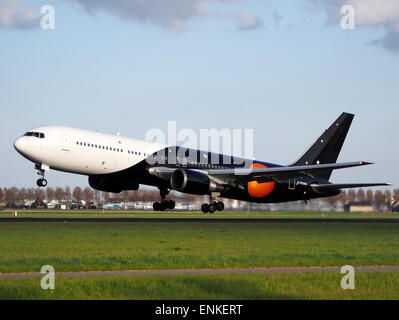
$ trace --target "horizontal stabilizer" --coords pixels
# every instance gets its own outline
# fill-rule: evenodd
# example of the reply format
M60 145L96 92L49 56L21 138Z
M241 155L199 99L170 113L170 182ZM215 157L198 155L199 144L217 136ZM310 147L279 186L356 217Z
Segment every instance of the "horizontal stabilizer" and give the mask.
M360 188L367 187L386 186L391 186L391 184L387 183L359 183L355 184L312 184L311 187L315 188L321 191L325 191L342 189L349 188Z

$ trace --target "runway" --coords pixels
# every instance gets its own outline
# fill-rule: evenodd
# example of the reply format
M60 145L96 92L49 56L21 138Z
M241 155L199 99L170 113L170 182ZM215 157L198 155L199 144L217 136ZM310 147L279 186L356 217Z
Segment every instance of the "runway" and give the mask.
M340 273L342 267L338 266L328 266L324 267L269 267L247 268L228 268L184 269L171 269L149 270L127 270L105 271L57 272L55 269L55 276L72 277L76 278L83 277L88 277L99 276L103 277L112 276L134 276L167 275L204 275L227 274L285 274L306 273L329 272L335 272ZM356 272L399 272L399 266L359 266L354 268ZM0 273L0 279L15 279L38 278L42 277L45 275L38 272L23 272L19 273Z
M399 223L399 219L385 218L215 218L211 217L197 218L149 218L119 217L101 218L95 217L91 218L65 217L36 217L0 217L0 223L21 222L50 223L48 222L95 223L113 223L117 222L122 223Z

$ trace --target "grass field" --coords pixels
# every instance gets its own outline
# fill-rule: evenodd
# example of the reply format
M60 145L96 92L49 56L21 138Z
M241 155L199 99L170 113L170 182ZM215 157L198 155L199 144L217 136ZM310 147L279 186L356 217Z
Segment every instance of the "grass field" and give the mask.
M195 268L291 266L399 265L399 224L381 223L268 223L213 223L205 220L200 223L92 222L63 222L0 222L0 272L40 271L41 266L50 264L58 271ZM58 277L56 291L48 292L38 288L39 279L0 279L0 298L132 298L147 299L204 298L249 299L289 298L356 298L391 299L398 298L398 276L394 273L357 273L358 287L350 294L339 287L340 274L324 273L320 274L233 275L195 276L151 276L131 278L111 277L80 278L76 279ZM287 212L288 216L306 218L309 213L295 213ZM245 213L238 214L226 212L225 216L247 217ZM173 213L177 216L199 216L194 213ZM26 215L50 215L46 213L33 212ZM80 216L95 216L100 213L87 214L80 212ZM8 212L0 216L10 216ZM320 213L310 213L314 217Z
M380 218L399 219L399 213L362 213L328 212L306 211L230 211L216 212L213 214L205 214L200 211L172 211L160 212L137 210L66 210L9 210L5 211L0 211L0 219L6 217L12 217L14 212L17 211L19 217L56 217L60 218L69 217L93 217L110 218L114 217L157 218L202 218L206 219L215 218L267 218L294 218L296 219L301 218L305 219L310 218L338 218L342 219L349 218L353 219L358 218Z
M182 268L283 266L325 266L350 264L351 265L399 265L399 224L371 223L253 223L149 223L113 223L84 223L76 222L66 223L61 221L46 223L15 222L0 223L0 272L39 271L42 265L51 264L59 271L145 269Z
M399 299L399 273L356 273L355 290L344 290L340 287L341 275L337 273L294 274L277 274L269 275L261 274L237 275L168 276L118 277L55 278L55 290L43 290L40 286L40 279L26 279L22 280L8 279L0 279L0 299L152 299L157 300L210 299L248 299L252 300L263 299Z

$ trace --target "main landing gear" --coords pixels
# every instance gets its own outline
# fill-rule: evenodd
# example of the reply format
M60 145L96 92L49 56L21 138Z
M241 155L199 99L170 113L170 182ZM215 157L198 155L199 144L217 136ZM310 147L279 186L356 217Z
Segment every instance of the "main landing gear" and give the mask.
M162 202L154 202L153 205L153 209L154 211L158 211L173 210L175 207L175 202L172 200L167 200L165 199L167 194L169 193L169 190L165 189L160 189L161 201Z
M213 213L216 211L223 211L224 209L224 203L220 201L211 201L210 204L206 203L202 204L201 209L203 213Z
M201 209L203 213L213 213L216 211L223 211L225 207L223 202L214 200L216 197L220 196L220 193L218 192L214 192L210 194L209 199L209 204L207 203L202 204Z
M38 187L46 187L48 183L47 184L47 180L44 177L45 173L45 169L43 169L43 166L40 166L36 165L35 167L38 171L38 175L39 175L42 177L36 181Z

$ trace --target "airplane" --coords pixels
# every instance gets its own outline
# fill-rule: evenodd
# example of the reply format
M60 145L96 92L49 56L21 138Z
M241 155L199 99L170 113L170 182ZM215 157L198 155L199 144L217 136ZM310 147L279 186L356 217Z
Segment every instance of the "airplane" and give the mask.
M347 183L333 184L329 180L333 170L373 164L365 161L337 163L337 159L355 115L343 112L297 161L286 166L260 161L252 160L178 146L167 146L156 143L62 126L41 126L28 131L14 142L14 147L21 155L35 164L35 168L41 177L37 182L38 187L47 187L45 172L51 169L88 176L88 183L94 189L106 192L119 193L125 190L138 190L140 184L157 187L160 192L160 200L153 203L154 211L174 210L175 202L165 198L171 190L189 194L209 196L209 203L202 204L201 209L205 214L224 210L224 205L220 198L227 198L259 203L272 203L302 200L306 202L311 199L340 195L342 189L349 188L385 186L391 185L386 183Z

